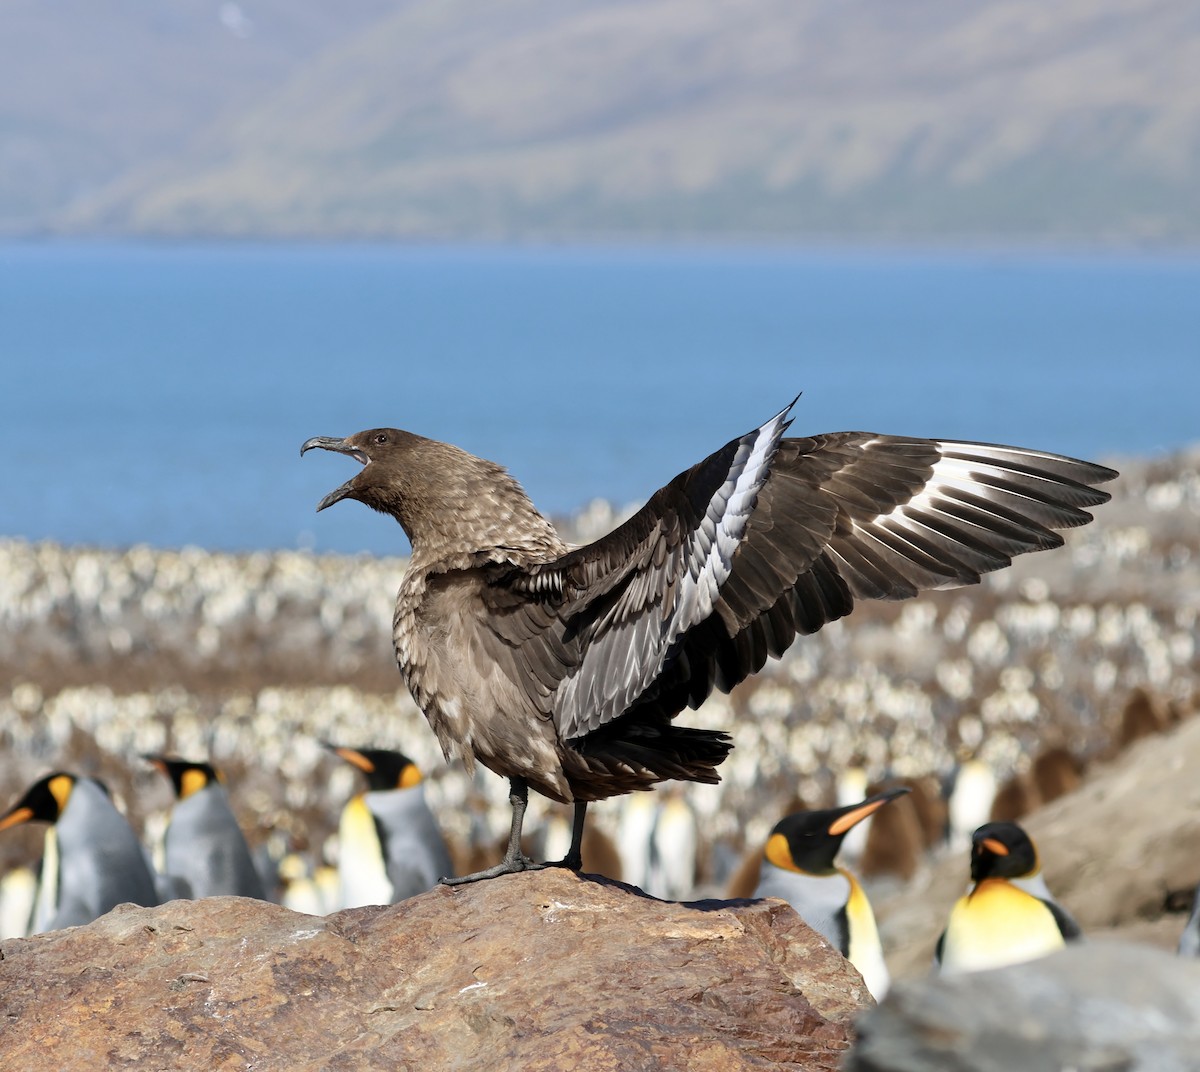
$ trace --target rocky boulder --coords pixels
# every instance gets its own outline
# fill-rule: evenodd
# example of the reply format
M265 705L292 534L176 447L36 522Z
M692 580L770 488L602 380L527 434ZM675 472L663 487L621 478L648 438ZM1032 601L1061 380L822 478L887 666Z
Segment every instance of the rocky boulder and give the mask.
M852 1018L870 1000L858 974L782 902L662 903L618 883L551 869L455 889L441 888L396 906L349 910L325 918L297 914L272 904L235 898L170 903L151 910L124 906L88 926L0 944L4 1029L0 1033L0 1067L9 1072L92 1072L113 1068L303 1072L386 1069L657 1070L836 1069L850 1043Z
M1092 1072L1196 1072L1200 1067L1200 960L1176 957L1159 949L1109 942L1079 945L1040 960L993 971L896 983L881 1006L865 1014L859 1022L860 1038L846 1066L848 1072L1058 1072L1070 1069Z

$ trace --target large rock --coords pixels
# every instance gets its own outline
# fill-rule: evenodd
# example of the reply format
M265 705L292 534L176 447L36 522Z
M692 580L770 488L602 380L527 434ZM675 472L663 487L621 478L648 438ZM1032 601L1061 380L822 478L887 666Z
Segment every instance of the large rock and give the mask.
M1043 959L994 971L897 983L881 1005L863 1016L859 1024L860 1038L846 1066L847 1072L1058 1072L1069 1069L1091 1072L1197 1072L1200 1068L1200 962L1150 948L1111 942L1079 945Z
M852 1018L870 1000L857 973L782 902L661 903L617 883L581 877L556 869L429 893L394 907L349 910L324 918L300 915L268 903L233 898L171 903L151 910L123 906L89 926L0 944L0 983L5 1021L0 1036L0 1066L5 1072L122 1069L253 1069L257 1072L390 1069L651 1070L836 1069L849 1044Z

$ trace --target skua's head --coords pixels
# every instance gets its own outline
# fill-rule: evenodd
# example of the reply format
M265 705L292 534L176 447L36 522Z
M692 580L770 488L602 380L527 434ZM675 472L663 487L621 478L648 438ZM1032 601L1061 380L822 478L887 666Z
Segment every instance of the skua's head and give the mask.
M398 521L415 545L418 540L441 545L461 539L470 547L491 539L499 542L518 538L511 525L540 518L518 483L500 465L475 456L453 445L392 428L376 428L346 438L314 437L302 444L301 453L317 448L347 455L363 466L356 475L319 500L318 512L344 499L354 499ZM447 518L454 518L454 524L447 526Z

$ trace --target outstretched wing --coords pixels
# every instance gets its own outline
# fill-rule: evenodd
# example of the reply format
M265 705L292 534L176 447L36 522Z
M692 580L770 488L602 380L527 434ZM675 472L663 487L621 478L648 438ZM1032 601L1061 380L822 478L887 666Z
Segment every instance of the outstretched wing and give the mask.
M1007 566L1016 554L1061 546L1059 530L1090 522L1088 509L1110 498L1093 486L1116 477L1111 469L1051 454L1001 446L849 432L783 440L787 412L729 444L665 486L634 517L602 539L544 565L489 567L482 593L488 605L487 626L501 662L541 692L561 738L578 739L635 707L667 718L707 697L714 687L727 691L803 635L849 612L857 598L904 599L924 590L977 583L982 574Z

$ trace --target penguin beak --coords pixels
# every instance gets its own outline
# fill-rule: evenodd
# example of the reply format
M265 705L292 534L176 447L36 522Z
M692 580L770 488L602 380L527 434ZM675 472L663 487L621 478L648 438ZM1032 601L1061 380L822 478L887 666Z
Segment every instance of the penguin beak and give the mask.
M306 440L301 447L301 457L309 450L316 448L344 454L353 458L365 467L370 460L366 453L343 438L317 436ZM354 478L346 482L320 500L316 508L318 512L352 495L354 491Z
M1009 848L997 839L988 837L983 839L978 843L982 848L986 849L994 855L1002 857L1009 855Z
M325 744L337 756L365 773L374 773L375 765L365 756L353 749Z
M845 811L830 824L829 831L830 836L838 836L843 834L878 810L888 802L910 792L909 787L901 787L877 795Z
M31 821L34 816L33 810L27 806L22 806L15 809L0 819L0 831Z

